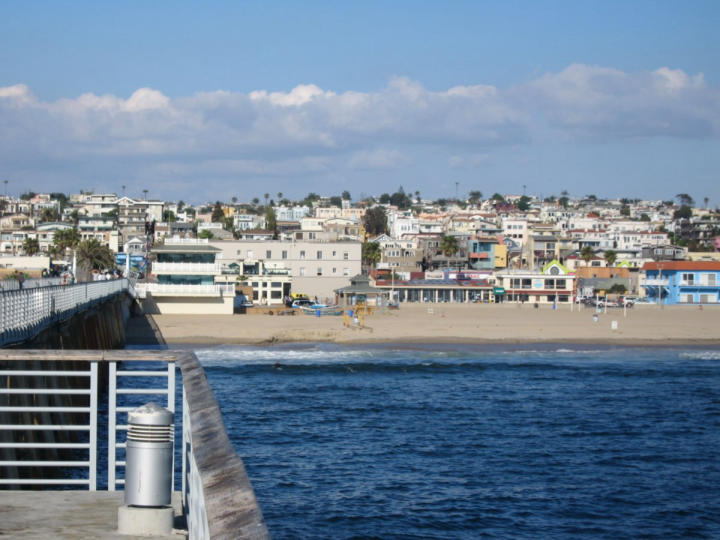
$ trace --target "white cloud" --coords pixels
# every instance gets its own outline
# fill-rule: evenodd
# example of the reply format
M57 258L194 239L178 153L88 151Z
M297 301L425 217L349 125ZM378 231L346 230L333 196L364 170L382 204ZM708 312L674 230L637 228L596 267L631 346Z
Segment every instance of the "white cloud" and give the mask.
M702 74L690 75L681 70L662 67L653 71L628 73L613 68L574 64L559 72L546 74L504 90L490 85L455 86L443 91L430 91L418 82L402 77L392 78L386 87L374 92L333 92L308 83L285 92L254 91L247 94L225 91L204 92L172 99L156 89L140 88L127 98L111 95L84 94L76 98L42 102L24 83L0 89L0 159L9 168L51 177L59 162L67 166L90 159L101 166L104 159L118 167L113 176L150 179L152 174L202 177L203 172L240 178L373 169L390 169L416 162L425 154L436 150L449 157L446 165L453 168L475 168L486 162L496 146L532 144L534 139L564 140L583 139L614 140L642 137L708 138L720 135L720 91L707 85Z

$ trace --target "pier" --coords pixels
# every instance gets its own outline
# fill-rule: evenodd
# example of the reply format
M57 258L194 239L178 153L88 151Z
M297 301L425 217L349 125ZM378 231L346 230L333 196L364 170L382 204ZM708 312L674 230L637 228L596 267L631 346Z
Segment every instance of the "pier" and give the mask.
M182 480L173 486L174 528L169 538L269 538L267 528L242 461L230 443L216 399L196 356L190 351L44 348L60 341L89 345L122 341L133 289L127 279L70 286L52 286L0 292L0 347L0 417L0 535L25 538L128 538L117 533L117 508L123 505L127 412L143 403L154 401L173 412L178 433L173 476Z

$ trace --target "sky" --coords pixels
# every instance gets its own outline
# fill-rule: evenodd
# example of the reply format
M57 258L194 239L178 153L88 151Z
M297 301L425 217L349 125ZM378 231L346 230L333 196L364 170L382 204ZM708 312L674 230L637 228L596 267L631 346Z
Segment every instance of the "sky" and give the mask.
M573 196L671 199L678 193L689 193L699 206L720 204L720 1L538 1L186 2L90 2L78 1L0 2L0 178L9 195L47 191L113 193L191 203L282 195L294 200L312 192L330 196L349 190L354 200L400 189L429 198L464 196L470 191L547 196L566 190Z

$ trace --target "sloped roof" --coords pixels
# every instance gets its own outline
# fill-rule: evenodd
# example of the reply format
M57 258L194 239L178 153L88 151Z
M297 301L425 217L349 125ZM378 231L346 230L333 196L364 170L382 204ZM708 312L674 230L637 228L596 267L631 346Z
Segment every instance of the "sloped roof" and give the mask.
M642 270L691 270L720 271L720 262L710 261L665 261L663 262L648 262L643 265Z

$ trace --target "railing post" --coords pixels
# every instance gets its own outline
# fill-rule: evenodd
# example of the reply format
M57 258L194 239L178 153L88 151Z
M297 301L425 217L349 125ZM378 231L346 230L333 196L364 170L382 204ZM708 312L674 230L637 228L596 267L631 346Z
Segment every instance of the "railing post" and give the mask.
M90 370L90 417L89 442L90 446L89 451L89 491L97 491L97 443L98 421L98 361L91 361Z
M116 491L116 411L117 365L115 361L109 361L108 414L108 491Z

